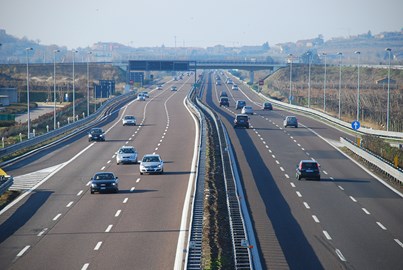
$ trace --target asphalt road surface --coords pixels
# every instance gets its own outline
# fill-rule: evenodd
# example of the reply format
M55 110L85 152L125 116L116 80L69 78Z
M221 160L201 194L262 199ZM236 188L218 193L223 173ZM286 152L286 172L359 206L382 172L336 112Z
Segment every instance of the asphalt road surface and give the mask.
M211 74L203 97L211 107L218 112L229 133L236 155L257 240L263 268L271 269L403 269L403 198L384 185L329 144L337 144L340 136L350 137L337 129L298 114L299 128L283 127L284 116L295 114L274 107L274 111L262 111L261 106L263 100L255 93L234 79L240 86L240 90L232 90L230 85L225 84L225 75L221 75L222 85L214 84L216 74ZM312 158L320 162L322 181L295 180L295 168L300 160ZM233 128L234 115L241 112L235 110L235 100L245 100L247 104L253 106L255 114L250 116L251 129ZM230 108L218 106L219 93L224 90L229 94Z
M5 168L13 176L23 178L28 182L42 180L34 179L41 172L46 181L22 200L0 216L0 269L173 269L184 202L190 174L195 140L195 123L182 102L193 83L193 78L187 77L182 81L166 83L163 90L153 90L146 101L134 101L109 117L102 127L106 132L106 142L88 142L85 132L59 145L40 152ZM138 150L140 160L144 154L159 153L164 161L164 175L140 175L138 164L116 165L115 153L122 145L132 145ZM112 171L119 177L119 192L115 194L89 194L89 181L96 171ZM124 114L136 115L138 126L122 126L121 119ZM178 85L178 92L169 91L172 84Z

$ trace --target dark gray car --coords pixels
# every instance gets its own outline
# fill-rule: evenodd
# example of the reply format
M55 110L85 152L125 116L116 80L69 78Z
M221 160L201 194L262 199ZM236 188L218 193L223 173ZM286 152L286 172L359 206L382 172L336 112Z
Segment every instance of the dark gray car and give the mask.
M91 194L94 194L94 192L107 192L111 191L116 193L119 191L118 186L118 177L116 176L111 172L98 172L94 175L95 176L91 178L90 189Z
M296 127L294 128L298 128L298 121L296 117L294 116L287 116L284 121L284 123L283 123L285 128L291 126Z

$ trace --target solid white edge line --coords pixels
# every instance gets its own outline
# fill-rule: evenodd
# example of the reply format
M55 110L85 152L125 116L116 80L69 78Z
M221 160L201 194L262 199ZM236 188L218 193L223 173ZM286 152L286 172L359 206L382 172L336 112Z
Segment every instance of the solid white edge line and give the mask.
M191 205L191 198L193 187L195 183L196 173L197 168L196 168L198 157L199 139L200 135L199 126L199 122L190 110L186 105L186 101L187 97L184 98L183 103L186 108L193 119L195 127L196 133L195 131L194 144L193 157L191 166L187 190L186 193L182 212L182 216L179 233L176 252L175 258L174 269L178 270L182 269L182 265L184 260L183 258L185 254L184 250L185 248L185 240L187 243L186 234L188 234L187 226L188 216Z
M68 161L64 163L56 170L51 173L41 181L24 193L18 197L4 208L0 211L0 215L1 215L7 211L9 209L19 202L27 196L33 191L35 190L49 179L58 172L81 155L83 153L95 144L95 142L89 145L81 151Z
M17 257L21 257L30 247L30 245L28 245L24 247L17 255Z

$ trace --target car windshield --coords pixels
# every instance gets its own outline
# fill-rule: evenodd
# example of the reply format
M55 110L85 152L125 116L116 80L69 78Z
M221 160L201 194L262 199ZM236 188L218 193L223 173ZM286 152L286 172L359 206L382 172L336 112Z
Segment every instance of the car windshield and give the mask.
M102 134L103 133L101 129L94 129L89 132L92 134Z
M147 156L149 157L144 157L143 162L158 162L160 161L158 157L156 156Z
M252 107L250 106L245 106L244 109L251 110L252 110Z
M120 151L120 153L135 153L135 152L134 148L121 148Z
M125 116L125 119L134 119L134 116Z
M114 175L111 173L98 173L100 174L96 174L94 178L94 180L109 180L114 179Z

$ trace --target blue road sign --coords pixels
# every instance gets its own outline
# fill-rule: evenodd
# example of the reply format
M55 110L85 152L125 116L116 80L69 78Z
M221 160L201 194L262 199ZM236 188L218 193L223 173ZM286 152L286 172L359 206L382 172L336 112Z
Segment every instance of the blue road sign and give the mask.
M351 125L353 130L358 130L360 127L360 122L356 120L352 122Z

